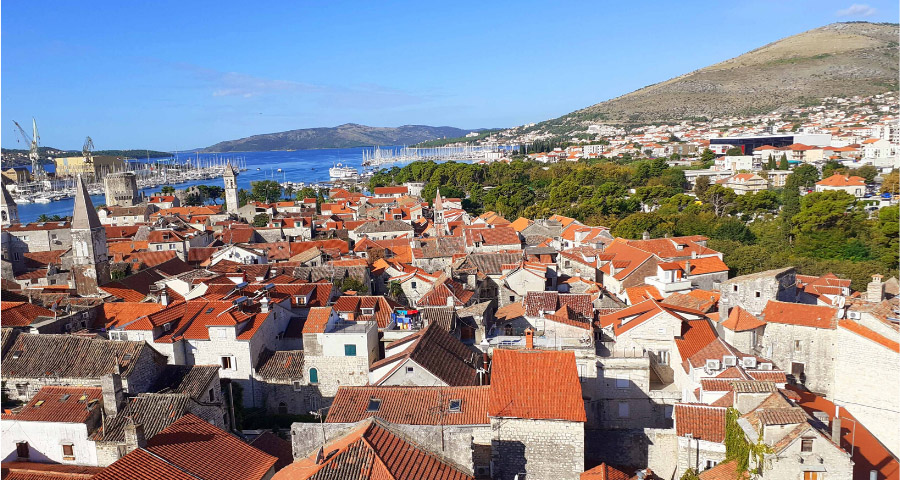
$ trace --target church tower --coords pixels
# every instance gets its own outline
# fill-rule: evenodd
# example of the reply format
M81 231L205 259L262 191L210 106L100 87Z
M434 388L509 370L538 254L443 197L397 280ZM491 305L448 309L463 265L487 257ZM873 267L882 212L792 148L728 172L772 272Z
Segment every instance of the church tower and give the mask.
M0 225L6 227L12 224L20 223L18 213L17 206L11 195L8 192L5 186L0 186L2 189L2 197L0 197L0 221Z
M76 291L79 295L95 295L101 293L98 287L110 281L110 270L106 232L100 221L80 174L77 179L75 204L71 228L73 255L73 274Z
M227 212L236 214L239 207L238 198L237 185L236 181L237 175L229 161L226 165L224 175L224 186Z
M443 202L439 188L436 191L436 196L433 203L433 217L436 236L439 236L446 233L449 233L449 230L445 231L447 227L445 222Z

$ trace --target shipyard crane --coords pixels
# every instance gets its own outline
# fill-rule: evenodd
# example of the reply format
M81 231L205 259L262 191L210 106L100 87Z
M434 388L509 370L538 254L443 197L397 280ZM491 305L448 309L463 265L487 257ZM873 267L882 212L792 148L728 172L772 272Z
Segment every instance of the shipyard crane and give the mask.
M87 136L84 143L83 148L83 155L85 164L92 164L92 151L94 148L93 139L89 136Z
M33 135L29 136L22 126L14 120L13 121L17 129L19 134L24 141L30 145L29 150L29 157L32 167L32 175L36 178L43 178L43 168L40 161L39 148L40 137L36 126L36 122L33 117Z

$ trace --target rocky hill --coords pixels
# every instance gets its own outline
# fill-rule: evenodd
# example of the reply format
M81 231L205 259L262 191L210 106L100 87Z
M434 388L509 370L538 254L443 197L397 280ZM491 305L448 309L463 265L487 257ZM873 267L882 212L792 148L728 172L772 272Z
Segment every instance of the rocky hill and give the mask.
M537 128L591 123L643 123L682 119L763 113L786 107L795 106L828 96L872 95L898 89L898 25L852 22L832 24L782 39L726 61L656 84L635 91L540 124Z
M334 127L299 129L276 133L256 135L236 140L221 142L199 151L206 153L217 152L285 150L294 149L346 148L362 146L387 145L410 145L430 140L447 137L460 137L471 131L450 127L437 127L421 125L406 125L398 127L373 127L355 124L346 124Z

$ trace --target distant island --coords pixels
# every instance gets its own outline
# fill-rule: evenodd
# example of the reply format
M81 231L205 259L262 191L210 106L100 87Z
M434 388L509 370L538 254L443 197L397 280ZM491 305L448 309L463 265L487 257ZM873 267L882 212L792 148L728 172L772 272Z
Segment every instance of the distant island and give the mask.
M327 127L300 129L274 133L255 135L235 140L223 141L209 147L197 150L201 153L221 153L243 151L260 151L345 148L380 145L412 145L431 140L463 137L471 132L477 132L481 129L470 130L444 126L437 127L424 125L405 125L397 127L376 127L349 123L334 127Z

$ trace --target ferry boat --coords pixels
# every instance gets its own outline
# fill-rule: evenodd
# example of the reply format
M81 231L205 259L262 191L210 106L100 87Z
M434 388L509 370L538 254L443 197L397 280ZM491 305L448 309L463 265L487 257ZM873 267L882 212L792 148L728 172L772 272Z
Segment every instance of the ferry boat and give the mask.
M349 166L345 166L341 163L336 163L333 167L329 169L329 174L332 179L341 180L354 179L358 177L358 171L354 168Z

